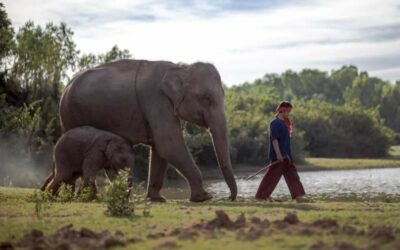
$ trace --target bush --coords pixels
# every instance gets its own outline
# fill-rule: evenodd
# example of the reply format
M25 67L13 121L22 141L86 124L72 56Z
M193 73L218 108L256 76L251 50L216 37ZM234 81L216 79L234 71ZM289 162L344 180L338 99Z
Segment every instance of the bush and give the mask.
M105 189L104 200L107 206L106 214L113 216L126 216L131 217L135 215L135 211L142 210L142 214L146 217L150 215L151 202L146 198L142 195L139 194L142 184L134 185L129 189L128 181L129 173L125 170L121 170L115 179L107 184Z
M57 195L56 200L64 203L68 202L72 202L73 201L75 197L75 193L71 185L62 184L62 185L60 188L60 190L58 196Z
M304 139L306 143L305 150L309 152L311 156L320 157L380 157L387 156L390 146L394 137L393 131L384 126L383 122L376 110L367 110L355 105L333 106L323 102L315 101L304 102L304 101L295 102L296 110L294 114L297 127L304 131Z
M74 201L79 202L86 202L97 201L101 201L101 197L95 193L95 192L92 187L85 187L80 189L74 198Z
M133 202L129 198L129 192L130 192L128 183L128 179L129 175L127 171L122 170L113 181L109 182L106 186L105 193L105 200L107 207L106 213L113 216L133 216L135 208Z
M33 194L29 197L28 196L28 200L34 203L36 203L35 204L34 208L35 214L40 219L51 206L52 204L53 198L49 192L44 192L39 190L35 190Z

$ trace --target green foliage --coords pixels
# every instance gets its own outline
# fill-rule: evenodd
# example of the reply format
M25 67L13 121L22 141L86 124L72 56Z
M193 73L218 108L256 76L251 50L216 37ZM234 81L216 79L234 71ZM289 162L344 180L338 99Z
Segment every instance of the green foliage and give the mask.
M385 86L383 92L383 96L382 101L378 107L380 114L384 120L387 126L395 131L400 135L400 81L396 81L398 82L393 86Z
M229 92L226 96L226 105L229 134L231 141L232 158L233 162L242 163L262 163L266 162L268 142L267 131L268 133L268 120L271 115L269 111L274 100L266 96L262 96L251 93L239 93L236 98L234 92Z
M74 201L79 202L88 202L97 201L101 201L101 197L94 193L96 191L91 187L82 187L77 193L74 198Z
M128 183L129 177L129 172L125 170L120 170L116 178L112 181L107 184L105 189L104 198L107 207L106 214L113 216L124 216L131 217L135 215L135 211L142 211L143 216L147 217L150 216L151 202L143 195L139 194L142 184L134 185L130 188Z
M64 203L71 202L73 201L75 197L75 193L72 186L70 185L62 184L62 187L61 185L60 190L57 197L55 197L56 201L58 201Z
M115 179L106 185L105 194L105 201L107 205L107 209L106 213L113 216L134 216L135 207L134 203L129 199L129 191L130 193L128 182L129 173L125 170L121 170Z
M111 49L111 50L103 54L96 55L92 54L91 53L82 55L79 59L78 64L79 71L84 70L97 65L110 62L121 59L127 59L132 58L132 54L127 50L126 49L122 50L116 45L114 45Z
M307 102L298 100L295 104L296 109L294 113L294 118L299 129L305 131L304 135L304 139L307 143L305 149L309 152L311 156L326 157L378 157L387 155L393 134L390 130L385 127L381 118L376 110L368 110L356 105L333 106L325 102L315 101Z
M53 199L50 193L46 192L43 192L39 190L35 190L32 195L28 197L28 200L34 203L35 204L34 208L35 214L38 218L41 218L50 207L51 207Z
M67 71L74 68L78 53L76 46L72 39L73 33L64 22L57 26L50 22L43 28L40 26L35 26L33 22L29 21L20 28L15 37L16 45L14 53L14 58L13 66L11 70L11 76L22 89L27 92L27 102L40 99L48 96L52 97L54 101L58 100L63 80L67 80Z
M385 84L381 79L373 77L373 78L369 77L366 72L362 72L361 74L354 79L351 86L347 87L344 94L344 98L347 103L351 103L355 100L359 101L362 106L367 108L371 108L376 107L382 102L383 92Z
M358 75L358 68L352 65L348 65L350 66L343 66L338 70L333 70L331 75L330 76L332 82L336 84L341 91L341 94L336 98L339 98L343 103L343 93L347 88L351 86L354 80Z
M19 109L11 107L7 108L0 109L0 121L2 126L0 128L0 134L4 136L11 133L18 134L24 137L33 137L39 128L40 124L40 118L42 111L41 107L39 106L40 102L37 101L30 104L29 105L25 104ZM3 103L4 105L4 98Z
M359 73L355 66L344 66L330 74L317 70L305 69L299 73L289 70L280 75L276 74L268 74L252 83L246 83L226 89L227 94L225 102L230 130L232 157L234 163L262 161L262 155L266 154L268 139L267 130L277 104L284 99L291 100L295 106L292 114L295 130L292 140L292 146L296 161L301 161L304 156L349 157L376 157L387 155L390 145L394 142L395 134L388 127L399 132L400 116L400 82L394 86L377 78L370 78L366 72Z
M6 62L5 59L7 59L15 44L13 39L14 35L14 30L13 30L11 22L4 8L4 4L0 2L0 72L2 72Z

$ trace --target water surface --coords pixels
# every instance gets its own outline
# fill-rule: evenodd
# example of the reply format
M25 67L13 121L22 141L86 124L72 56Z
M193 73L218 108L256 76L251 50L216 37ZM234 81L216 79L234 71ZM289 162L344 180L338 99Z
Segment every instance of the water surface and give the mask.
M379 195L400 195L400 168L382 168L380 169L344 170L315 171L305 172L299 172L300 178L308 195L320 197L349 196L360 195L367 198ZM238 177L237 179L238 191L238 196L246 198L254 197L256 191L260 183L263 176L262 175L250 180ZM210 180L206 181L206 186L209 191L214 193L215 197L225 197L229 196L229 190L223 179L219 180ZM189 194L187 186L184 182L181 187L168 185L163 192L168 198L188 198ZM277 187L272 196L275 197L285 197L289 196L289 192L283 177L282 177Z

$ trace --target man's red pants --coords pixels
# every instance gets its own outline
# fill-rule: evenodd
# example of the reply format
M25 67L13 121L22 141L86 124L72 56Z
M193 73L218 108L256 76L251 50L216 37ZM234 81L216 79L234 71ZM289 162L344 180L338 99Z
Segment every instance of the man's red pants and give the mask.
M305 191L301 182L296 168L292 161L284 160L283 162L277 163L269 168L267 172L263 178L258 189L255 197L258 199L265 199L269 198L279 181L282 175L284 176L286 182L292 197L294 199L300 196L305 195Z

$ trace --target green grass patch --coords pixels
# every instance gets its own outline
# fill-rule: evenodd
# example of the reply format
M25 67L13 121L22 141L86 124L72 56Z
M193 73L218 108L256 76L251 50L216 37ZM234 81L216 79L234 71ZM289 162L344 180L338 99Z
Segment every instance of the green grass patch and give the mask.
M339 170L352 169L361 169L382 168L391 168L400 167L400 159L358 159L336 158L310 158L305 158L305 164L313 169Z
M400 145L395 145L397 146L392 146L389 152L390 156L393 158L400 159Z
M400 167L400 145L392 146L389 153L389 157L385 158L377 159L368 159L362 158L358 159L350 158L331 158L309 157L305 158L305 162L301 169L308 170L335 170L358 169L385 168L395 168Z
M286 202L262 203L251 200L244 200L235 202L221 201L213 201L202 203L191 203L186 200L171 200L163 204L152 204L150 216L118 217L109 216L105 212L107 208L106 203L96 202L82 203L77 201L64 203L55 202L42 212L42 216L38 217L35 213L35 203L30 199L35 189L5 188L0 188L0 242L12 239L18 240L26 233L33 229L39 229L47 235L68 224L72 224L77 229L84 227L97 232L108 229L112 234L118 231L123 231L125 238L136 237L143 241L126 245L123 249L152 249L168 245L172 242L181 249L265 249L266 245L270 249L309 249L312 244L321 241L330 246L342 242L348 242L358 247L366 247L376 243L382 249L391 249L399 239L399 231L396 235L396 239L386 242L366 240L366 235L352 235L341 232L334 234L326 233L305 235L283 231L272 231L255 240L242 240L237 238L241 231L219 230L211 237L202 234L192 240L186 240L170 236L149 240L148 235L162 232L167 233L174 229L188 227L202 221L209 221L215 217L215 211L222 209L233 219L243 213L248 218L255 216L266 218L271 221L280 220L289 212L297 214L301 222L309 223L322 218L330 218L336 220L340 226L350 225L360 231L366 231L372 225L377 226L381 225L400 228L400 202L339 202L317 201L313 203L298 204L291 201Z

